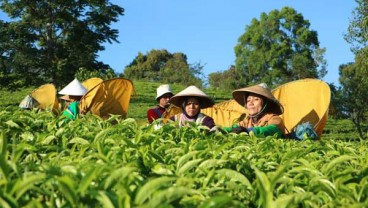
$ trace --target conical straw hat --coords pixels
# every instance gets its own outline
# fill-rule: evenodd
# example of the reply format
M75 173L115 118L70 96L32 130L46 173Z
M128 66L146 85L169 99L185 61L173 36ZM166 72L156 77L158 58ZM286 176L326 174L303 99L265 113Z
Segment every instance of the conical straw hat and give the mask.
M270 101L269 104L270 111L275 114L280 115L282 114L284 110L283 107L278 100L274 97L272 93L268 88L266 84L263 83L261 84L235 90L232 93L233 97L241 106L245 106L246 99L249 94L252 93L263 96L264 97Z
M182 103L184 102L186 98L190 97L194 97L198 99L200 103L200 107L203 108L201 109L210 107L214 105L214 101L207 95L202 91L195 86L192 85L183 90L172 97L170 99L170 103L171 103L179 107L181 107Z
M88 91L76 78L71 82L58 93L64 95L79 96L83 96Z

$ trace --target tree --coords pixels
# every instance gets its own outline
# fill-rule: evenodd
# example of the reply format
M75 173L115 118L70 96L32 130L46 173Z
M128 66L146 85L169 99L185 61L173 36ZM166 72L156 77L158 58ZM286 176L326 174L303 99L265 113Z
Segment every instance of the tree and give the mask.
M240 76L236 73L235 67L233 64L229 69L222 72L217 72L209 74L208 81L209 79L209 84L211 88L215 88L215 89L219 88L223 89L234 90L239 88L242 87L240 80L241 80Z
M344 91L343 91L341 86L336 86L335 84L331 83L329 83L329 87L331 91L331 101L330 103L328 115L333 117L336 119L344 119L349 118L348 112L345 105L344 104L346 97L344 94ZM347 65L340 65L340 71L341 69Z
M368 2L365 0L356 0L358 5L353 12L353 17L348 28L348 32L345 36L346 41L351 44L351 50L355 55L355 59L353 63L341 65L339 71L339 81L341 85L344 97L343 106L344 111L350 118L354 124L361 138L366 138L366 134L363 134L362 123L367 120L368 102L368 44Z
M368 1L366 0L354 0L356 1L358 5L353 11L353 16L348 28L348 32L344 37L347 42L352 45L351 49L353 53L359 53L360 50L368 46Z
M298 13L292 8L288 7L283 7L281 11L273 10L268 14L262 13L259 20L253 19L250 25L246 27L245 33L241 35L235 48L236 62L235 66L237 72L242 78L241 82L246 86L263 82L273 87L289 81L305 78L323 78L327 72L326 69L326 62L323 57L325 49L319 47L319 44L317 32L309 29L310 24L309 21L304 19L302 15Z
M362 124L366 119L366 113L368 110L368 105L367 107L368 99L368 47L366 47L365 50L361 50L360 53L356 53L355 62L340 67L339 74L340 76L339 81L341 85L344 92L344 100L343 102L344 110L348 115L354 124L361 138L366 138L366 136L363 132L362 128Z
M107 80L112 79L118 77L116 73L111 69L95 71L92 71L85 68L80 68L75 74L75 78L76 78L80 81L84 81L91 78L100 78L103 80Z
M185 54L181 53L176 53L170 54L167 50L164 49L160 50L152 50L145 55L139 52L136 57L124 70L124 77L131 79L154 81L158 82L171 83L178 83L186 85L194 84L192 85L202 86L202 66L198 64L189 65L187 62L187 58Z
M92 70L107 70L109 66L96 60L98 52L105 49L102 44L106 42L117 42L118 31L109 27L112 22L117 22L120 15L123 15L124 9L105 0L83 0L79 1L75 0L65 1L58 0L52 1L41 0L37 1L17 0L3 0L0 4L0 8L6 13L12 21L2 25L6 26L0 30L1 35L6 35L7 42L0 41L0 47L4 50L2 56L2 60L10 60L6 66L0 65L3 76L16 75L19 79L23 79L31 83L38 81L43 82L52 82L56 84L64 84L73 79L76 71L82 67Z

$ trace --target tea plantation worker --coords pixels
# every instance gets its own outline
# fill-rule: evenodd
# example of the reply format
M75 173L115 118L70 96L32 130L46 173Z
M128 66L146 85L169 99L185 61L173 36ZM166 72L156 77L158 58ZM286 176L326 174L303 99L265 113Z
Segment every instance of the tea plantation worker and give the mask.
M58 94L64 95L59 98L65 100L66 104L66 108L67 109L63 110L62 115L71 120L75 120L77 117L79 113L79 102L82 97L88 91L75 77L75 79L62 89Z
M278 139L279 138L284 136L286 131L283 120L280 116L283 112L283 106L279 102L273 95L265 83L235 90L232 93L233 97L240 105L245 107L249 112L247 116L243 120L236 124L231 127L226 127L222 129L226 131L238 133L243 132L251 133L258 137L262 137L271 136L277 134Z
M147 118L149 123L151 123L155 120L161 118L162 116L167 110L170 105L169 101L172 96L174 95L172 92L171 87L167 84L163 84L165 85L161 85L157 88L157 92L156 101L159 103L154 107L152 108L147 111Z
M210 129L216 128L215 122L212 117L206 115L200 112L200 110L214 105L214 101L207 95L202 91L195 86L192 85L183 90L171 98L170 97L170 102L174 105L182 109L182 113L178 114L171 118L171 120L178 121L180 126L186 125L186 122L194 122L198 124L198 125L202 125L206 126Z

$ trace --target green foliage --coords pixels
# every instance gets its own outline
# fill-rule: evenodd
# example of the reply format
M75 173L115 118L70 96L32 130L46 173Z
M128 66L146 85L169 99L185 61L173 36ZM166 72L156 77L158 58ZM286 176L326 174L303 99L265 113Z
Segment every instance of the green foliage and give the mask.
M242 87L246 87L241 82L242 79L239 75L235 69L235 66L231 66L228 70L221 72L210 73L208 79L208 83L209 81L210 88L217 89L223 89L234 90Z
M30 85L30 83L25 83L27 82L23 79L19 79L18 75L14 74L5 74L0 72L0 88L2 88L13 91L23 87L29 87Z
M345 109L344 102L345 102L344 97L345 96L341 86L338 86L338 87L334 84L330 83L329 85L331 93L331 100L329 108L329 113L328 111L329 116L331 116L338 119L344 119L349 117ZM345 66L341 65L340 68Z
M331 140L342 140L346 141L351 140L359 140L363 138L358 136L359 135L353 122L349 119L335 119L329 118L323 131L323 139ZM368 125L367 123L363 123L361 127L362 131L368 133Z
M46 82L52 82L57 85L62 85L66 84L79 68L83 67L90 70L105 69L110 68L103 63L96 60L98 51L104 50L103 42L117 42L118 30L110 28L111 23L117 22L119 17L123 14L124 9L105 0L69 1L31 1L21 0L19 1L1 1L0 6L1 10L7 14L11 20L10 22L0 22L0 50L1 54L0 61L0 71L3 78L6 78L14 74L20 79L33 85L39 85Z
M86 70L88 69L81 67L83 68L79 68L79 69L76 73L74 77L81 81L86 80L90 78L94 78L95 77L100 78L104 80L113 79L111 78L116 78L117 76L114 71L113 69L108 69L104 70L94 71Z
M368 4L366 0L355 0L358 4L356 8L353 11L353 16L348 28L348 32L345 36L346 41L351 44L351 49L355 56L355 60L353 63L343 64L339 66L339 81L341 85L340 95L342 95L341 98L342 113L347 115L353 122L356 128L359 133L360 137L365 138L367 137L362 124L366 122L368 109L367 107L368 87L368 78L367 80L368 72L368 29Z
M83 116L79 119L62 125L62 119L56 118L50 112L21 110L17 107L20 101L31 89L14 92L0 91L0 181L0 207L7 207L90 207L99 206L122 207L225 207L319 207L360 206L368 202L367 187L368 170L367 165L368 144L366 140L361 140L355 132L351 121L329 119L324 130L321 141L305 140L301 141L277 139L273 137L263 138L250 137L245 134L206 134L198 126L178 128L175 123L171 123L156 131L153 125L147 125L145 115L149 102L154 105L157 86L161 83L133 81L138 96L131 99L128 119L122 120L118 116L103 120L90 114ZM230 94L216 90L204 89L207 94L219 101L230 98ZM175 94L186 87L182 85L171 85Z
M19 108L18 106L23 98L33 90L33 88L18 88L15 90L2 89L0 87L0 110L8 109L13 110L15 110Z
M364 206L368 200L367 184L368 172L367 165L368 141L347 141L322 138L321 141L306 140L300 141L278 139L271 137L261 139L242 134L205 134L199 126L177 128L176 123L170 123L158 130L154 130L153 125L138 125L135 120L130 118L122 120L118 117L112 117L106 121L89 114L59 127L60 120L48 112L13 110L1 110L0 118L0 207L94 207L98 206L117 207L306 207L317 207Z
M292 8L288 7L283 7L281 11L273 10L268 14L262 13L259 20L254 18L250 25L246 27L245 33L239 37L238 43L235 48L236 60L236 70L242 79L241 82L243 86L247 86L263 82L268 84L271 88L290 81L305 78L322 78L326 73L326 64L323 56L325 49L319 47L317 32L309 29L310 23L303 18L302 14L298 13Z
M351 50L355 53L359 52L362 48L368 47L367 42L368 44L368 2L365 0L355 0L356 4L357 2L357 6L353 11L353 17L352 17L348 28L348 32L344 37L347 42L351 44Z
M187 85L195 85L199 87L203 86L201 78L203 77L202 70L203 67L199 64L188 65L187 58L185 54L181 53L176 53L170 54L167 50L161 49L163 50L152 50L145 55L139 53L135 59L125 68L124 73L124 77L129 79L151 81L167 83L173 83Z
M340 76L339 80L341 84L344 96L343 101L344 111L354 123L359 133L362 138L366 138L361 128L361 124L367 120L366 113L368 110L367 102L368 104L368 58L368 47L367 47L357 53L355 58L355 62L350 64L345 65L341 65L339 71Z

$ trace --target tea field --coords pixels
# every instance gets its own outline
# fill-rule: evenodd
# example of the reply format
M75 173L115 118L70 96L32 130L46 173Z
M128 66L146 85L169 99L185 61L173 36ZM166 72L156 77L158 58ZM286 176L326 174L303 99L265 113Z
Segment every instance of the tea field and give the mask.
M240 134L206 133L201 126L178 128L171 123L158 130L145 123L145 114L147 109L155 104L155 90L158 84L152 83L134 82L137 94L132 98L127 120L112 116L109 120L104 120L89 114L73 122L66 123L60 118L48 112L26 111L19 110L17 106L22 98L33 89L25 89L15 92L0 91L0 207L201 207L352 207L368 207L368 141L359 139L350 121L328 119L321 141L307 140L300 141L272 138L255 138L244 133ZM230 98L231 92L207 92L219 102ZM181 90L181 86L173 86L175 94Z

